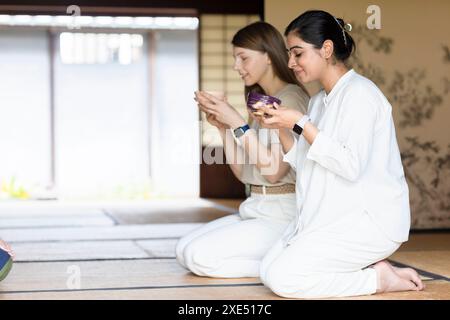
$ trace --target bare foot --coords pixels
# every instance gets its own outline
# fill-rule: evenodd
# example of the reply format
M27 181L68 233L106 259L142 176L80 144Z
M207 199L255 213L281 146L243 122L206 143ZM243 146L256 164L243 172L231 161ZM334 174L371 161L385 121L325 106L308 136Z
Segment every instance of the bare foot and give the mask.
M410 268L403 268L392 266L395 272L402 278L411 281L416 285L419 290L424 290L425 286L420 278L419 274L414 269Z
M375 264L373 268L376 270L377 274L378 283L377 288L377 293L387 292L408 291L419 291L419 289L414 282L403 278L397 274L391 264L384 260Z

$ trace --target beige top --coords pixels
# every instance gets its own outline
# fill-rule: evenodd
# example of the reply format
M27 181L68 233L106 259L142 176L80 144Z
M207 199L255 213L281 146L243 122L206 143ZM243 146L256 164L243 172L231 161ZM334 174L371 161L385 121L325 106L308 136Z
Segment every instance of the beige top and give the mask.
M304 93L302 89L296 85L292 84L288 84L276 94L274 96L281 100L281 105L298 110L306 114L309 100L309 98L306 93ZM267 181L261 174L255 164L244 164L240 181L246 184L272 186L276 186L288 183L295 184L296 178L295 172L292 168L280 181L274 184ZM259 138L260 143L270 148L271 144L279 144L280 142L277 134L274 129L259 128L259 123L255 121L251 125L250 127L256 130ZM284 160L280 157L280 163Z

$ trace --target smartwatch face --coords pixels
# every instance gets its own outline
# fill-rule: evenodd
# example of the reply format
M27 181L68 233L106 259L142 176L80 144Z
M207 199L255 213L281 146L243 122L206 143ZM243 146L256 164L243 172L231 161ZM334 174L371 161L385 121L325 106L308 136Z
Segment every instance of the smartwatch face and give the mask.
M250 126L247 124L243 126L238 128L234 129L234 135L238 138L243 135L244 135L246 131L250 129Z
M293 131L299 135L301 135L303 130L298 124L295 124L293 130Z
M242 128L238 128L234 130L234 133L237 138L238 138L244 134L244 132Z

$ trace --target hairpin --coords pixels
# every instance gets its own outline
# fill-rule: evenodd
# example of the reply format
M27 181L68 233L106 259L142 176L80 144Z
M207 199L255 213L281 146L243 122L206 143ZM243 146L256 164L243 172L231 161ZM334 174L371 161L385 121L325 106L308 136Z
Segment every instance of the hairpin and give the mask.
M344 26L344 27L340 24L336 17L334 17L334 18L338 25L342 30L342 32L344 40L345 46L347 46L347 41L345 33L345 31L349 32L353 29L352 28L351 24L347 23Z

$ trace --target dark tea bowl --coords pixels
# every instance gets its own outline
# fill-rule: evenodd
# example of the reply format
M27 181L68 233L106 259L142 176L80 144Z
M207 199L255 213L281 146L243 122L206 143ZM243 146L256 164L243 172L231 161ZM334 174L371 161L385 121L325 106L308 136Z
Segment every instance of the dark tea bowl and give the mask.
M247 106L250 110L252 113L258 112L258 109L253 107L257 102L262 103L267 107L272 108L274 108L274 103L281 104L281 100L275 97L254 92L249 92L249 93L247 97Z

